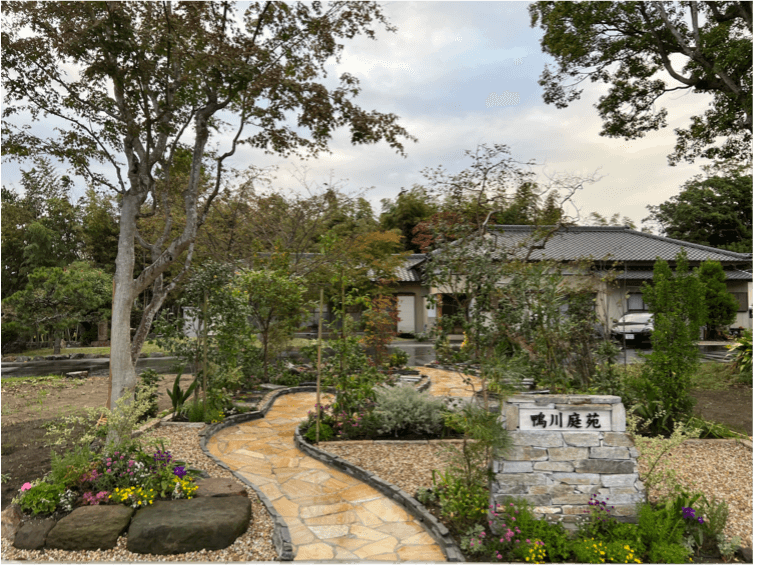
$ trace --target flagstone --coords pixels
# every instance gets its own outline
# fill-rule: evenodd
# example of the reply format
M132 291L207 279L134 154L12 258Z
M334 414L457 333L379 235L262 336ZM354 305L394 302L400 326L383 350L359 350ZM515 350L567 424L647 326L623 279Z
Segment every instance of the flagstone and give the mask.
M336 525L337 524L352 524L358 519L353 511L344 511L346 512L335 513L335 514L303 519L304 524L311 526Z
M267 479L268 483L262 484L256 484L259 490L263 492L268 499L272 501L277 499L282 496L282 494L276 482L272 483ZM250 480L252 483L256 483L254 481Z
M348 535L350 528L348 525L325 525L323 526L311 526L309 527L316 537L322 540L329 538L333 538Z
M445 561L446 559L437 545L429 546L402 546L397 550L400 560L419 561Z
M337 503L343 500L338 495L331 493L323 493L325 494L312 495L298 498L297 501L301 506L324 505Z
M387 523L376 529L396 537L401 540L408 538L414 535L426 531L416 522L400 522L396 523Z
M389 553L393 553L398 542L396 538L392 537L387 537L383 539L366 545L354 551L356 555L362 558L366 558L370 556L374 556Z
M272 502L273 506L278 512L284 516L298 516L299 512L299 505L295 503L283 496L276 500Z
M357 555L342 548L336 547L335 549L335 553L334 560L358 560L359 558Z
M320 470L316 471L311 470L297 476L298 480L316 484L321 485L326 481L331 479L329 472Z
M373 541L354 537L351 535L349 536L342 536L335 538L328 538L324 540L326 542L351 551L359 548Z
M242 469L238 470L243 474L243 477L253 484L258 488L265 485L271 485L275 480L270 476L264 476L246 471ZM279 492L279 496L281 495Z
M384 521L391 523L410 520L410 517L403 509L387 498L383 498L376 500L367 502L363 504L364 507L376 515Z
M383 521L375 515L361 506L356 506L354 510L363 525L367 527L376 527L383 524Z
M316 538L313 532L307 527L303 525L288 526L293 545L298 545L305 544L313 542Z
M393 553L388 553L384 554L381 554L365 558L365 560L376 561L391 561L395 562L399 560L397 555Z
M242 442L237 448L231 449L235 454L240 455L248 456L254 459L259 460L266 460L266 455L258 452L247 449L245 447L246 442Z
M340 496L343 500L356 503L372 500L379 498L381 494L370 486L364 484L360 484L352 487L341 492Z
M412 546L419 545L435 545L435 540L431 535L425 531L419 533L408 538L402 539L401 544L406 545Z
M302 507L300 511L300 517L304 519L314 517L318 517L346 511L352 509L351 503L341 502L339 503Z
M301 561L310 560L329 560L334 558L334 552L331 547L324 543L317 543L313 544L310 544L299 546L296 552L295 560Z
M387 538L386 534L365 526L359 525L354 525L351 527L350 534L357 536L355 537L366 539L372 541L378 541Z

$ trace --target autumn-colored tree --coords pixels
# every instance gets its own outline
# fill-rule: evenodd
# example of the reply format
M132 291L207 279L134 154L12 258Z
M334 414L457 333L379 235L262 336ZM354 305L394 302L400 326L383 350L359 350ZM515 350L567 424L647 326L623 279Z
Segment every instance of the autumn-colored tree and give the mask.
M268 2L248 4L241 15L233 2L50 2L6 2L2 3L3 154L27 158L31 153L48 154L69 162L76 173L94 184L107 187L119 196L119 236L114 285L111 337L111 406L137 383L135 364L156 313L190 266L198 228L204 224L228 169L227 163L241 144L283 155L294 153L314 155L326 149L334 131L346 126L353 144L385 142L402 153L402 139L412 138L398 123L395 115L363 110L352 101L359 93L358 79L348 74L341 75L338 85L330 88L323 83L327 64L342 54L345 41L361 34L374 37L374 24L391 30L378 4L371 2L302 3ZM161 211L163 226L154 242L146 240L139 232L136 221L170 199L175 158L182 147L192 156L181 190L181 221L168 206ZM133 336L129 327L134 299L150 286L153 293ZM150 264L135 276L135 244L147 250ZM56 119L55 129L35 129L34 121ZM162 276L177 261L183 266L170 281ZM211 136L217 148L210 152Z

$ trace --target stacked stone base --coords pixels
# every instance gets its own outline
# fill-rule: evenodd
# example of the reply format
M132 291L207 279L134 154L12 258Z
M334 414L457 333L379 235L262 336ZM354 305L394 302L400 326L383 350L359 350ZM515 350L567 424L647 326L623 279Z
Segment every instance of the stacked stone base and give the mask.
M588 516L588 503L594 494L610 508L611 515L622 521L636 522L637 503L645 500L644 485L639 479L637 460L638 454L631 438L623 431L611 431L521 430L513 423L518 415L513 408L505 409L503 418L513 441L513 446L506 459L493 460L494 479L491 486L492 504L501 505L523 499L532 505L535 516L554 522L562 522L567 529L575 530L581 519ZM516 408L568 410L572 408L562 404L553 396L519 397L506 405ZM600 408L598 401L583 398L583 407ZM625 429L625 420L618 420L613 416L613 429ZM614 412L624 412L622 405L606 404Z

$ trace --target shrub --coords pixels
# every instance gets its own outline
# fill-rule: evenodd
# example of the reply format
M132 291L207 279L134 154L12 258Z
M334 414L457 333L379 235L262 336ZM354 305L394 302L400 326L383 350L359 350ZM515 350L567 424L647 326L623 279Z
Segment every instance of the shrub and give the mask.
M649 553L649 561L653 563L668 564L683 564L691 561L688 550L681 544L669 542L655 542L650 546Z
M408 363L409 359L408 353L400 349L395 349L397 350L392 351L389 357L389 366L402 368Z
M442 412L444 408L443 402L435 399L426 393L420 393L411 386L407 385L398 387L377 389L375 415L377 421L378 433L383 434L391 434L396 437L402 434L417 434L434 435L441 431L443 424Z
M331 440L334 438L334 433L332 427L327 423L321 422L319 429L319 441L323 441L323 442ZM314 423L310 425L306 432L303 436L308 442L313 443L316 441L316 424Z
M69 452L62 454L57 454L55 451L51 452L51 470L50 477L53 483L61 483L66 487L70 487L78 485L80 478L89 471L91 470L91 463L94 457L88 446L81 445L74 448Z
M24 484L14 502L18 503L22 511L35 515L50 515L54 513L59 504L61 497L66 491L64 484L60 483L49 483L45 481L35 481L37 482Z

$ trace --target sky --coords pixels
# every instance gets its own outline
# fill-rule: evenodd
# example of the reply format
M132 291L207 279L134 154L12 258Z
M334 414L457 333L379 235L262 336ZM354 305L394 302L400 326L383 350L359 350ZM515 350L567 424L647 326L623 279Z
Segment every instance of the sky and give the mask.
M700 172L702 163L668 166L667 157L675 145L674 127L687 127L690 117L705 110L710 97L682 90L659 101L669 110L668 127L632 141L599 136L601 121L593 106L607 87L600 84L586 84L582 98L563 110L544 104L538 78L551 57L540 51L541 29L531 28L527 2L387 2L382 5L389 20L398 30L394 33L378 30L375 42L365 37L347 41L341 61L329 66L329 81L346 71L359 78L362 90L356 101L362 108L398 115L400 124L419 140L405 143L406 158L398 154L386 144L351 146L346 129L336 133L330 147L333 152L308 160L286 159L245 148L237 152L232 165L240 169L250 165L279 167L275 187L297 189L302 187L294 172L306 168L308 180L319 185L331 179L344 181L344 190L362 191L378 215L382 198L395 198L401 189L425 182L421 170L440 165L453 174L470 165L463 152L482 144L506 144L515 158L525 161L533 159L539 164L534 170L542 181L555 174L575 174L588 177L595 173L602 178L578 191L569 214L586 218L593 210L607 217L616 213L630 218L639 226L648 212L646 206L659 204L679 192L683 183ZM20 172L18 163L3 163L2 184L19 188Z

